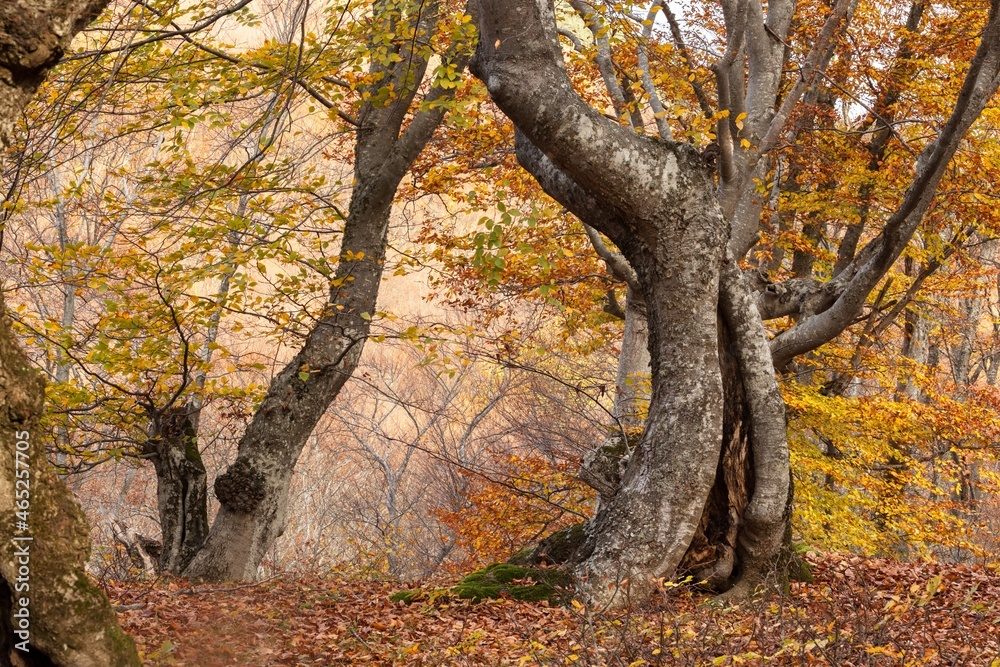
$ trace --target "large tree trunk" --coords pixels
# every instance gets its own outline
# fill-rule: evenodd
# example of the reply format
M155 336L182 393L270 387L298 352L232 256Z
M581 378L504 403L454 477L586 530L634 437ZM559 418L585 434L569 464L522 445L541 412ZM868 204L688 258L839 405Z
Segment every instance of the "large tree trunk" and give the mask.
M629 462L620 489L593 520L589 555L580 568L581 587L588 598L597 603L621 603L615 594L634 590L642 597L652 584L651 578L671 576L690 544L714 479L722 424L722 390L717 351L716 324L719 267L725 242L723 218L708 183L707 170L701 166L701 184L696 170L683 175L690 179L691 202L679 208L689 215L664 215L656 220L660 237L652 249L621 238L615 239L642 281L649 322L651 359L654 384L645 429Z
M438 3L427 5L412 5L401 19L397 9L375 17L384 30L397 30L396 21L410 21L417 38L387 47L404 51L389 59L372 58L372 77L378 87L394 91L387 101L366 103L358 115L354 171L355 179L340 251L341 257L330 288L328 305L299 352L274 379L239 444L237 460L215 481L215 492L221 504L205 544L186 569L185 576L211 580L254 579L264 555L284 529L291 475L307 438L357 366L369 332L382 277L391 207L399 184L446 114L443 103L455 90L433 86L423 98L423 109L411 116L405 131L401 131L425 74L430 53L425 46L438 21ZM468 58L463 44L454 44L453 51L441 57L454 60L462 71ZM372 49L387 48L380 43Z
M591 226L607 235L621 250L638 277L647 309L653 387L646 427L627 466L621 487L588 526L586 543L576 552L579 592L592 603L614 607L645 600L659 578L674 576L696 536L708 532L701 524L719 470L723 438L723 384L719 364L718 313L725 317L749 416L730 419L733 445L727 448L723 468L730 466L734 498L713 504L726 516L746 506L735 532L723 526L730 554L710 554L711 563L740 556L742 589L757 582L778 555L787 522L789 471L782 402L756 301L734 259L727 255L728 230L709 166L688 145L644 139L598 115L574 93L563 68L551 3L515 0L497 0L484 12L474 71L517 128L517 157L548 193ZM752 485L738 446L743 433L752 438ZM724 540L712 534L713 548Z
M44 383L17 345L6 320L3 301L0 297L0 462L0 665L53 665L69 667L101 667L140 664L132 640L122 632L104 594L89 581L84 569L90 554L86 519L47 460L38 426L44 395ZM94 19L108 1L72 2L53 0L24 1L0 4L0 147L6 147L21 111L76 34Z
M657 578L673 576L697 533L723 451L722 473L746 468L735 426L747 422L753 483L734 495L749 495L734 549L740 565L735 593L749 592L778 561L787 532L791 486L783 404L773 371L834 338L855 320L868 297L902 253L926 213L955 150L1000 85L1000 0L991 2L987 23L948 122L918 157L910 186L878 235L846 260L836 277L822 284L805 278L769 288L757 299L737 265L755 243L760 227L761 199L755 182L765 181L774 149L795 141L797 129L788 120L834 56L836 36L854 13L853 0L837 0L816 35L792 85L783 87L787 37L795 10L792 0L762 2L723 3L727 48L715 68L721 114L716 133L720 147L717 194L706 169L686 148L669 140L652 142L596 112L575 93L566 73L551 0L480 0L480 41L472 70L485 84L493 100L516 125L519 161L555 200L616 243L637 273L648 308L654 390L646 429L627 467L620 491L594 518L579 570L582 595L599 604L619 605L644 599ZM716 357L716 296L731 337L745 399L746 417L730 419L733 429L723 450L722 386ZM717 533L732 535L722 517L741 503L727 499L740 483L733 478L710 508L708 523L719 522ZM768 343L763 320L792 315L798 319ZM704 562L729 560L730 538ZM727 236L723 216L732 224Z

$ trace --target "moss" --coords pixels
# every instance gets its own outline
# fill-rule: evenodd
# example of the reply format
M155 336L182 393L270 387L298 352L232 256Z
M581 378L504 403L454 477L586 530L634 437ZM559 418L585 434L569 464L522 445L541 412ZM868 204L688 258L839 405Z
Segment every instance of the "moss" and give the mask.
M409 590L402 590L392 594L389 599L393 602L402 602L406 604L410 604L423 597L423 591L420 589L411 589Z
M628 433L623 434L621 431L616 431L608 437L605 443L599 449L601 455L607 459L616 460L626 455L634 446L633 438L629 437Z
M544 540L540 546L542 555L552 562L558 564L570 562L578 550L583 544L586 539L586 522L580 522L555 532Z
M196 438L185 438L185 455L187 460L197 465L203 469L203 464L198 447Z
M508 562L514 565L525 566L533 566L542 564L561 565L572 562L578 562L577 553L587 539L586 522L581 522L556 531L542 540L536 545L526 547L513 556Z
M431 603L439 599L459 598L477 602L487 599L494 599L507 595L515 600L529 602L549 601L564 604L569 598L568 592L572 585L572 578L563 571L551 568L535 568L519 566L509 563L498 563L468 575L451 588L417 589L400 590L390 595L390 601L408 604L425 600Z
M508 563L499 563L468 575L450 590L460 598L477 601L499 597L505 593L516 600L533 602L545 600L563 602L566 598L566 591L572 586L572 580L568 574L558 569L532 568Z
M507 562L516 565L524 566L533 564L536 552L537 545L529 544L513 555Z

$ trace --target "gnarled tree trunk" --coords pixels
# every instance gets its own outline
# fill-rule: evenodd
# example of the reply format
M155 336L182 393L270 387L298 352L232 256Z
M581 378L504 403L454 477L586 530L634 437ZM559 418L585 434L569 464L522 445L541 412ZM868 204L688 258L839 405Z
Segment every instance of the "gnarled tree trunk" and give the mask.
M594 604L616 606L645 600L656 578L672 576L685 566L716 581L733 580L736 595L750 591L779 561L788 532L791 488L783 406L774 371L835 337L858 316L869 295L906 247L933 200L944 171L963 137L1000 86L1000 0L991 1L986 25L949 119L916 160L913 180L879 236L838 264L837 275L824 283L805 277L755 293L738 265L757 240L762 204L756 183L766 182L774 148L794 141L800 128L788 122L800 101L808 98L835 51L835 37L854 14L855 0L835 0L789 87L782 87L794 3L788 0L758 1L722 3L727 49L714 67L718 86L718 160L718 188L693 151L664 135L655 142L596 112L575 93L566 74L551 0L480 0L480 40L472 70L516 127L518 159L550 195L592 227L611 238L634 269L648 308L653 392L647 424L617 492L588 525L586 542L575 553L580 592ZM721 365L738 373L723 383L719 368L716 304L725 323ZM768 342L764 320L794 315L795 323Z

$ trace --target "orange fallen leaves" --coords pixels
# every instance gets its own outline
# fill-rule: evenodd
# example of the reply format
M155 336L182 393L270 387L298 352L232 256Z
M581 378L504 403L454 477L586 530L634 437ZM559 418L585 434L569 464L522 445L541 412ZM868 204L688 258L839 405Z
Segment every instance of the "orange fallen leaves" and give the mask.
M255 586L223 589L191 586L181 581L113 585L109 592L116 604L146 606L120 613L121 625L136 638L146 664L208 667L350 665L601 665L631 667L662 665L956 665L998 667L1000 655L1000 576L985 569L826 555L814 560L815 583L793 584L788 598L775 595L734 606L708 605L709 597L688 588L667 587L662 598L646 608L609 615L590 612L578 605L565 608L500 599L475 605L462 601L406 605L391 603L387 596L400 585L331 577L284 577Z

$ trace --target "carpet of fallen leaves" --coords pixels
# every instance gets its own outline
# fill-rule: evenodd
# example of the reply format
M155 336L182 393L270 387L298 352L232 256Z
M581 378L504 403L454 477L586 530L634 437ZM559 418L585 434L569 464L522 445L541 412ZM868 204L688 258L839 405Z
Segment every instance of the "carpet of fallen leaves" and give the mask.
M479 604L433 597L407 606L387 599L401 585L339 577L285 576L249 586L194 586L182 580L107 585L124 629L135 637L147 665L215 666L416 665L601 665L631 667L658 665L953 665L1000 667L1000 576L980 568L929 563L909 563L831 555L813 556L814 582L793 584L790 596L776 594L734 605L721 604L698 591L669 587L648 607L604 615L575 604L565 608L500 599Z

